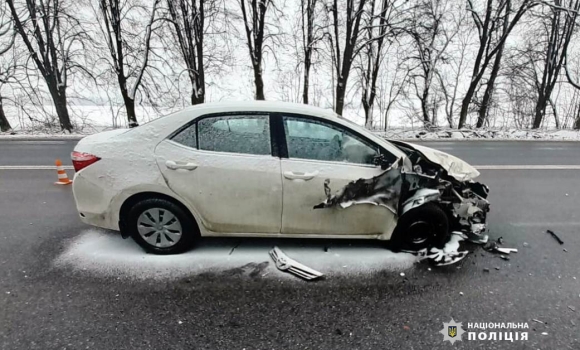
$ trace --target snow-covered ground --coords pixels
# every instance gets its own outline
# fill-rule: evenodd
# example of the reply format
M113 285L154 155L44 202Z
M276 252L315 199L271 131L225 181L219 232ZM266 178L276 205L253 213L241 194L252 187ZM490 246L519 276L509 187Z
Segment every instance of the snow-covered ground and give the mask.
M416 140L539 140L568 141L580 141L580 131L572 130L546 130L498 129L476 129L478 130L464 129L460 130L454 129L446 129L435 131L430 131L423 129L394 129L386 131L373 131L378 135L387 139Z
M192 250L183 254L166 256L147 254L131 239L123 240L117 232L95 229L90 229L80 233L77 237L70 241L66 249L54 262L56 268L71 268L81 273L88 273L101 276L143 279L164 279L198 275L204 273L225 273L236 271L242 275L255 273L260 275L253 277L272 278L298 278L277 270L268 253L274 242L268 239L256 240L220 239L208 239ZM401 272L410 268L419 261L416 256L406 253L394 253L384 248L379 241L334 241L328 246L318 240L301 241L291 240L280 240L275 243L290 257L328 276L369 274L379 271L387 271Z

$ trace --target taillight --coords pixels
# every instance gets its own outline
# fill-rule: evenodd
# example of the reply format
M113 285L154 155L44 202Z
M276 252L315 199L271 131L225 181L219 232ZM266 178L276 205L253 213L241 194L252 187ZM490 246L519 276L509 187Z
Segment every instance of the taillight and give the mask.
M88 153L74 151L71 153L71 157L75 172L78 172L88 166L100 160L100 158Z

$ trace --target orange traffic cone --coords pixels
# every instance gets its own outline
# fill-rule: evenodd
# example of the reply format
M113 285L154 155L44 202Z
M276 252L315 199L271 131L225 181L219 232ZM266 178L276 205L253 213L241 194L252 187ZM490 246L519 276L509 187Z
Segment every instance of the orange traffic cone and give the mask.
M72 184L72 181L68 178L67 174L63 168L62 163L60 159L56 159L55 164L57 169L58 179L58 181L54 183L60 185L67 185Z

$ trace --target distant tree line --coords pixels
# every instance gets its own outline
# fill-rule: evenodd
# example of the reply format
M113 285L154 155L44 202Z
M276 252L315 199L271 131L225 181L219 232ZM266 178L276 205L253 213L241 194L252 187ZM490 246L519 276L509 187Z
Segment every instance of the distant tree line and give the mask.
M96 86L122 100L127 126L138 126L137 103L145 101L155 107L163 103L171 105L181 98L193 105L208 101L208 80L223 73L223 68L244 59L251 72L250 80L256 100L266 100L270 90L286 100L331 107L340 115L347 109L363 110L365 127L387 129L394 111L427 128L448 127L457 128L490 126L497 115L509 116L511 125L537 129L549 123L558 128L570 127L580 129L580 52L579 28L580 0L167 0L5 0L0 7L0 131L12 129L2 103L7 100L16 105L3 91L25 91L31 101L43 101L43 92L50 97L60 128L70 132L75 127L69 112L71 86ZM274 85L267 72L281 72L290 70L290 79L278 79ZM237 45L244 45L245 57L234 57L231 49Z

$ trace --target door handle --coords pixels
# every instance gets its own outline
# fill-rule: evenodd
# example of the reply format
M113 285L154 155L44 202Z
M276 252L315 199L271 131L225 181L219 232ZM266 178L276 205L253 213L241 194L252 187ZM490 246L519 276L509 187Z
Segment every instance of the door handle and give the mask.
M312 179L320 173L316 171L309 173L296 172L286 171L288 172L284 172L284 177L291 180L302 180L307 181Z
M198 166L197 164L188 162L186 163L182 162L178 162L170 160L167 160L165 164L168 169L173 170L177 170L181 169L189 171L195 170Z

